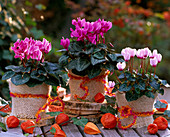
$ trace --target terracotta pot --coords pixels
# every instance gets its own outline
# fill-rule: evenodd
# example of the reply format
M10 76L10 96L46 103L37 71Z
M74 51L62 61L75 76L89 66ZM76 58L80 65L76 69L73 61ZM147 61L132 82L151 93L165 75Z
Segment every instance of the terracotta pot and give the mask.
M155 96L154 100L153 98L148 98L148 97L144 95L136 100L134 101L132 101L128 102L125 97L125 93L116 92L116 101L119 108L121 108L123 106L128 106L133 110L131 111L138 112L152 112L153 110L153 108L154 102L157 96L157 94L154 94ZM153 115L149 115L151 116L144 116L146 117L138 116L137 115L136 124L133 125L132 128L138 128L142 127L147 126L151 123L153 123ZM126 126L132 123L134 118L132 117L134 116L130 116L127 118L120 119L122 126ZM118 117L120 117L120 113L118 113Z
M36 118L35 115L40 107L41 107L46 103L47 99L48 98L40 98L26 97L28 98L22 97L12 97L12 111L11 115L15 116L22 119L32 119ZM51 86L47 85L44 82L42 85L38 85L33 87L29 87L25 84L17 86L13 84L10 80L8 80L10 92L16 94L14 93L21 94L22 94L41 95L48 95L48 92L49 94L51 90ZM40 114L42 118L45 117L45 113L43 112Z
M98 92L99 94L99 92L104 94L105 92L104 87L104 83L100 82L102 81L96 81L95 79L93 80L92 80L84 84L83 85L83 86L87 86L89 90L89 94L86 98L85 100L87 100L91 102L94 102L94 97ZM69 81L69 86L71 94L71 98L70 99L71 101L75 101L76 99L75 100L74 95L79 95L77 96L82 97L85 93L85 91L84 90L80 88L80 85L83 80L81 79L77 80L79 79L70 78ZM83 77L73 74L69 69L69 74L72 74L70 75L78 77L82 78ZM107 71L102 71L100 75L98 76L101 76L105 74L106 72ZM107 75L104 79L107 81ZM89 76L84 76L87 77Z

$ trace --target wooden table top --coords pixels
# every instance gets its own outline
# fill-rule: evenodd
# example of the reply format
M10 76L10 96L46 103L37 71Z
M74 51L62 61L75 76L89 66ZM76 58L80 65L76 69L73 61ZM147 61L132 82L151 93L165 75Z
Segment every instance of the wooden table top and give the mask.
M67 137L170 137L170 122L169 120L168 128L165 130L159 130L157 134L155 135L151 135L148 133L144 133L147 131L147 127L140 128L134 129L122 130L117 128L113 129L104 129L102 128L102 124L97 124L98 128L101 130L102 134L95 135L91 135L85 134L82 127L74 125L75 124L69 124L66 126L62 126L62 130L66 133ZM9 130L6 132L1 131L2 129L0 128L0 137L25 137L20 127L16 127L18 128L6 128ZM34 130L34 132L31 136L31 134L27 137L34 137L39 134L39 135L49 130L51 126L46 126L39 128L40 127L36 127ZM46 136L42 135L42 137L52 137L55 136L50 133L47 133Z

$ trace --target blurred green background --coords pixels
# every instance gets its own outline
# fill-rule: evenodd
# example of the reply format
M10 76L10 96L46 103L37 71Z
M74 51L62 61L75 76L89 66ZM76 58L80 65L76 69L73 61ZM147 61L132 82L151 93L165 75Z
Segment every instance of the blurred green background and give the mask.
M26 0L22 1L18 0L1 0L0 3L0 73L0 79L5 71L5 66L12 64L18 65L19 60L13 58L14 53L9 49L17 39L23 39L27 36L28 37L32 37L36 39L40 39L45 38L51 42L53 47L51 52L47 57L47 61L57 62L59 57L61 56L61 53L55 52L63 47L60 44L60 40L62 36L70 38L70 34L71 20L78 17L85 18L90 21L94 21L100 18L111 21L113 25L112 29L107 33L106 38L107 42L110 42L114 45L116 52L120 52L122 48L127 47L127 46L139 49L139 48L148 47L153 50L153 49L157 49L163 56L163 61L159 65L157 71L157 75L162 79L166 79L170 84L170 60L169 62L170 56L170 0L128 0L130 1L122 0L54 0ZM8 100L10 99L9 94L8 84L4 81L0 80L0 96Z

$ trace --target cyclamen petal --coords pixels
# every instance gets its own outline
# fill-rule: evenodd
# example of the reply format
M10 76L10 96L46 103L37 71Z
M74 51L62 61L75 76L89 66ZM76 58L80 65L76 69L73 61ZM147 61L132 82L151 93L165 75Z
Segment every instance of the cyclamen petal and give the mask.
M150 64L152 67L156 67L158 63L158 61L156 57L150 59Z
M152 54L154 58L158 53L159 52L155 49L154 51L153 49L153 54Z
M148 58L146 57L150 56L151 52L148 47L146 48L144 48L144 58Z
M157 54L155 57L157 58L158 62L159 63L160 63L162 59L162 55L161 54Z
M127 53L123 55L125 61L128 62L130 59L130 55L131 54Z
M64 36L61 40L60 46L61 44L67 51L70 44L70 40L68 38L64 39Z
M124 62L121 63L120 61L119 63L116 64L118 65L116 65L119 71L124 71L122 70L126 67L126 63Z

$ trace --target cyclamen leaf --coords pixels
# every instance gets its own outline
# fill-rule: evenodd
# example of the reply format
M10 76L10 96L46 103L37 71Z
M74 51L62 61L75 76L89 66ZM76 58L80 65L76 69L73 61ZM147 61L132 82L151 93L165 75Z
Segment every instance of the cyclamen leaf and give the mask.
M57 116L61 113L64 113L62 112L47 112L46 114L50 115L51 116Z
M7 131L6 126L4 123L0 122L0 127L3 129L1 130Z
M156 80L152 80L154 81L150 82L150 84L154 89L159 90L160 88L160 84L158 84Z
M116 54L108 54L108 56L111 60L112 61L116 61L117 59L117 58Z
M92 65L95 65L106 61L106 59L100 59L94 58L92 55L91 57L91 61Z
M101 73L101 69L99 68L93 68L89 71L88 76L90 79L91 79L97 76Z
M16 85L20 85L24 84L29 81L30 77L30 75L28 74L24 74L23 76L20 74L18 74L14 76L11 78L12 83Z
M170 117L170 110L165 110L164 113L164 115L168 115L166 116Z
M130 84L128 87L126 83L124 83L120 85L119 90L120 91L130 91L132 87Z
M153 99L155 98L154 94L150 91L146 92L145 91L145 95L150 98L154 98Z
M12 77L13 75L14 77L15 72L11 71L6 72L2 77L2 80L6 80Z
M88 123L88 119L87 119L83 117L82 117L79 119L78 119L75 117L73 117L72 120L73 120L73 124L78 125L83 127Z
M167 106L167 104L163 103L160 101L156 101L156 103L154 105L155 108L166 108Z
M86 69L90 64L90 62L86 59L78 58L76 68L77 71L82 71Z
M93 56L98 59L104 59L105 51L101 50L101 51L95 53Z

